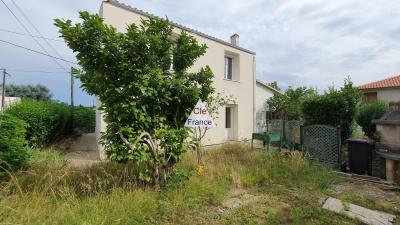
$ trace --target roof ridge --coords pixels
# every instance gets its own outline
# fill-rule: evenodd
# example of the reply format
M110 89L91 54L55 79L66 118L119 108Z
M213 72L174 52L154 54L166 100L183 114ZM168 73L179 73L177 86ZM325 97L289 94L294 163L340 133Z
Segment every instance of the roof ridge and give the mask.
M191 33L193 33L203 37L220 43L239 50L255 55L256 53L247 49L237 46L233 45L230 43L226 41L212 36L204 33L195 29L191 28L185 26L169 20L170 23L174 26L181 29ZM134 12L140 14L144 16L150 16L158 18L162 18L160 17L155 15L144 11L126 4L121 2L117 0L103 0L103 2L107 2L115 6Z

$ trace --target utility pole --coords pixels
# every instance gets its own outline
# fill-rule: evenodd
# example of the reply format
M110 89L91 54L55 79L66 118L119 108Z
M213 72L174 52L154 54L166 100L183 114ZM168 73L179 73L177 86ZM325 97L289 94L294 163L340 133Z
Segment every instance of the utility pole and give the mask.
M71 78L71 88L70 86L71 90L71 94L70 92L71 96L71 105L73 108L74 104L74 71L73 73L74 69L72 66L71 68L70 74Z
M1 106L1 110L4 110L5 104L5 93L6 89L5 91L6 85L5 86L6 78L6 73L7 75L6 69L3 69L3 76L2 91L2 97Z

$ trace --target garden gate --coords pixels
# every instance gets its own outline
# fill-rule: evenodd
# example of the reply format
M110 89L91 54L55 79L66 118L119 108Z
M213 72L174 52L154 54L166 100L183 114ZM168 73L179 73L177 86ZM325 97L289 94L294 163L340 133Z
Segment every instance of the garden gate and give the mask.
M308 125L310 126L301 127L301 143L303 150L307 152L312 160L313 160L328 166L339 169L340 167L340 148L341 144L340 135L340 127L335 127L323 125Z

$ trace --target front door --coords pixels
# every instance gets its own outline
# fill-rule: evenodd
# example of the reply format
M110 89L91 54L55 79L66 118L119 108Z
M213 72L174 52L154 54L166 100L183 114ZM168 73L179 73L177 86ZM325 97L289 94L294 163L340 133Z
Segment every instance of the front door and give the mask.
M235 139L234 134L234 125L235 127L234 120L234 111L233 107L226 107L225 112L225 123L227 138L227 140L233 140Z

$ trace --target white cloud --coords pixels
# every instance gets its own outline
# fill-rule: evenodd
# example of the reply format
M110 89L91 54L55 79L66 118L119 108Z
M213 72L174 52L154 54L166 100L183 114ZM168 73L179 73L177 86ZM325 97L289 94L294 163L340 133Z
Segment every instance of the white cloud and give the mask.
M192 0L120 0L125 3L162 17L168 16L171 20L196 29L227 41L232 33L239 33L241 46L257 52L257 76L269 82L276 80L284 86L292 86L307 85L324 89L333 83L339 86L348 74L357 85L400 73L400 63L398 59L400 52L400 26L397 22L400 18L400 2L389 0L376 1L372 0L337 0L333 1L319 0ZM59 17L77 19L77 10L88 10L96 13L100 5L100 1L56 0L29 1L16 0L46 36L57 37L57 30L52 24L52 19ZM54 66L51 61L7 46L1 45L3 51L0 55L1 66L39 67L44 66L49 67ZM0 28L23 31L5 9L0 4ZM1 38L14 40L36 48L33 42L28 39L20 39L0 33ZM73 54L63 45L58 45L57 49L66 57L72 58Z

